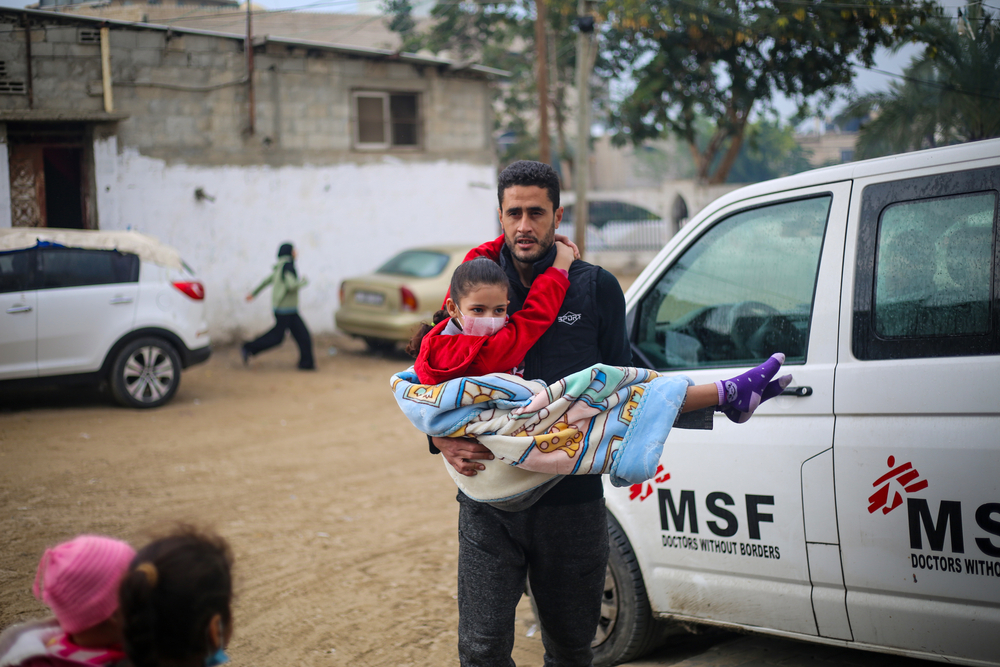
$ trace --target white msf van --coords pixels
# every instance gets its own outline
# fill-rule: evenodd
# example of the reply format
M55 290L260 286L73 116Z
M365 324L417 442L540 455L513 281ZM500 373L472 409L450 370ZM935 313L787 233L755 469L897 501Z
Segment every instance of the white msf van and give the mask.
M672 430L656 478L631 488L606 488L612 546L604 613L595 643L598 665L610 665L637 657L661 640L670 621L706 623L819 642L970 665L1000 665L1000 253L997 236L1000 189L1000 139L826 168L739 189L714 202L681 230L641 274L627 293L627 315L636 364L688 375L700 384L731 376L782 350L795 380L783 395L763 405L748 423L738 426L717 413L712 431Z

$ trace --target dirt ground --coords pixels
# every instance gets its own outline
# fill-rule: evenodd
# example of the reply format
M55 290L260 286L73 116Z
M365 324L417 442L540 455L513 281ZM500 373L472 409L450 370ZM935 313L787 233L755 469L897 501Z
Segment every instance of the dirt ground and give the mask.
M36 566L44 548L81 533L101 533L125 539L140 546L179 520L213 528L231 542L236 558L235 632L230 651L234 664L282 667L289 665L352 666L457 665L456 542L457 506L454 487L439 457L427 455L426 440L409 425L390 397L389 375L410 365L407 357L373 357L359 343L339 336L316 340L318 372L295 371L296 349L291 341L243 366L235 347L217 349L208 363L186 370L175 399L163 408L146 411L122 409L92 390L69 390L0 394L0 628L46 613L30 592ZM541 666L543 650L527 603L519 607L515 660L524 667Z

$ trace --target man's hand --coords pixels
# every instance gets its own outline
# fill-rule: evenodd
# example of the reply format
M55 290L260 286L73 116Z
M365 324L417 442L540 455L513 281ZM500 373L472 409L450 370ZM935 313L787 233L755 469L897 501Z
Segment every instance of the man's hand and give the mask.
M493 460L494 456L489 449L471 438L432 437L431 439L435 447L439 449L447 461L461 474L467 476L475 476L478 470L482 470L486 467L476 460Z

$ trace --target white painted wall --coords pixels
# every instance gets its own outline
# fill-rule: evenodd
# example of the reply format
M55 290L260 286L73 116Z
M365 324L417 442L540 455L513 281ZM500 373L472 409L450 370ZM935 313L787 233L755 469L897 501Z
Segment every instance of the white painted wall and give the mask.
M10 186L9 159L6 128L6 124L0 124L0 228L10 228L12 224L11 197Z
M300 294L300 311L312 332L332 332L340 282L347 277L370 272L396 252L414 245L448 243L477 244L497 236L495 168L450 162L412 164L388 158L379 164L293 167L239 166L203 167L167 164L127 148L110 166L95 165L98 174L113 175L113 182L98 179L100 228L105 229L132 229L147 233L177 248L205 285L208 316L213 342L252 338L273 325L268 292L248 305L243 299L271 270L279 244L289 239L298 247L298 274L308 277L311 283ZM200 188L215 201L195 200L195 189ZM102 162L113 158L105 151L98 157L95 143L95 158Z

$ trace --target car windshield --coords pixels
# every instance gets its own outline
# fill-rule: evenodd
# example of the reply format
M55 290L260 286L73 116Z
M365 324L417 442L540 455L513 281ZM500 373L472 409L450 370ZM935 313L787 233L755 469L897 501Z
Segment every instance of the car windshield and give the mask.
M395 256L379 268L376 273L408 276L418 278L427 278L439 275L444 269L448 262L448 255L430 251L414 250L412 251L405 251Z

